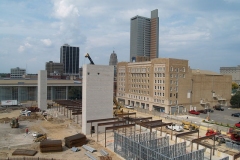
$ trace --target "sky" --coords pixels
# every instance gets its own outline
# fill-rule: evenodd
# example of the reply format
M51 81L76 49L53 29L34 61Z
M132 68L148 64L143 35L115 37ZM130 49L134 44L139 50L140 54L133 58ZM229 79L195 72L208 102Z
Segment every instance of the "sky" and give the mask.
M185 59L189 61L189 66L193 69L209 70L220 73L220 67L235 67L240 65L240 0L126 0L21 0L0 0L0 73L10 73L10 69L15 67L26 68L27 72L33 74L45 69L45 63L49 61L60 62L60 47L66 43L72 46L80 47L80 67L84 64L89 64L89 60L84 57L86 53L89 53L95 64L104 65L108 65L110 56L114 49L118 58L118 62L129 61L130 49L130 19L137 15L150 18L152 10L158 9L159 21L159 58L170 58Z

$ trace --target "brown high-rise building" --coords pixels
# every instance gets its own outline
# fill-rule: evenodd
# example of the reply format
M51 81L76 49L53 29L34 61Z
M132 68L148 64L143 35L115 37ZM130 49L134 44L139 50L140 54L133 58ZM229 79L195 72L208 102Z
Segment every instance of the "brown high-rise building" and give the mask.
M145 60L147 61L156 58L158 58L159 38L159 26L158 9L151 11L151 18L141 17L143 16L138 16L138 15L132 18L131 18L130 39L130 62L140 62L137 60ZM140 57L147 57L145 58L138 58Z

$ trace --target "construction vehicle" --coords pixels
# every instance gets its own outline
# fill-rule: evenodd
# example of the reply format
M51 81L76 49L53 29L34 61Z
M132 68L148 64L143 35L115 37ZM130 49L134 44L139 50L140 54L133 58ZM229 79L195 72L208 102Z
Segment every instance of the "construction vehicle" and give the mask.
M89 54L88 53L84 56L89 59L90 63L90 64L94 65L94 63L91 58Z
M189 130L190 131L195 130L199 130L199 126L193 123L186 121L183 120L182 122L183 128Z
M208 129L206 133L206 136L213 135L215 135L215 140L221 143L229 142L235 144L240 145L240 130L233 128L229 128L229 129L226 135L225 134L221 134L221 132L219 131L215 131L212 129Z
M47 139L47 134L46 133L44 134L37 134L33 141L35 142L39 142L43 141Z
M11 122L10 123L11 128L19 128L18 118L12 118Z
M114 96L113 101L115 105L115 107L113 107L113 115L116 116L118 114L122 114L123 112L122 106L118 103L116 97L115 98Z

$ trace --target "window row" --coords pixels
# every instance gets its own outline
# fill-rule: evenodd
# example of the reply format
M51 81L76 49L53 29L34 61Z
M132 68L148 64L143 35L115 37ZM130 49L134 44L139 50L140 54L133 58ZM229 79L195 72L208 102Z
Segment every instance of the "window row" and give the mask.
M171 66L170 69L171 72L175 71L176 72L186 72L185 67L179 68L175 68Z

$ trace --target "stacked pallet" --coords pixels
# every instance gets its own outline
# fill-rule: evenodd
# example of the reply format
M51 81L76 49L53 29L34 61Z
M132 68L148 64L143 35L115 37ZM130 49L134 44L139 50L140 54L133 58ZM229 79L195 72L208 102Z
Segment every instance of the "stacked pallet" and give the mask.
M87 140L86 136L83 134L78 133L78 134L71 136L63 138L65 139L65 146L69 148L75 147L79 147L85 144L86 144L86 140Z
M60 140L44 140L46 141L42 141L40 144L40 151L43 152L51 152L56 151L56 152L64 150L62 148L62 141Z

